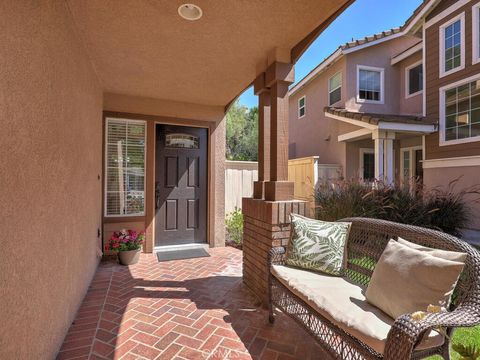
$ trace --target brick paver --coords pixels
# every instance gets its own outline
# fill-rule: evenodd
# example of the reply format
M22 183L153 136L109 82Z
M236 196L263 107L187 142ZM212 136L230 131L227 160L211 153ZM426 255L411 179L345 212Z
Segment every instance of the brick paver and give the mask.
M322 351L305 332L286 316L279 314L273 327L267 320L267 312L242 282L242 252L236 249L228 247L210 249L211 257L159 263L153 254L142 254L139 264L127 267L111 262L102 262L98 269L85 298L59 352L57 359L235 359L327 359Z

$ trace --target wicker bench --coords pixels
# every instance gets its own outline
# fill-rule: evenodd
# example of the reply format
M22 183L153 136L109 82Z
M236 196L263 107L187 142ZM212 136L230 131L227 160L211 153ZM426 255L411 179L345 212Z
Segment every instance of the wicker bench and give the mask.
M480 254L466 243L452 236L437 231L380 220L361 218L342 219L352 223L347 246L347 263L343 281L364 287L368 286L373 270L389 239L400 237L424 246L440 249L468 253L466 264L455 289L450 308L446 313L429 314L424 320L414 321L409 313L393 320L382 353L373 349L312 307L307 301L296 294L273 274L274 267L285 264L285 249L281 247L271 249L268 260L270 269L269 276L269 321L273 324L275 307L291 317L308 331L322 347L336 359L387 359L391 360L420 359L437 354L449 359L449 340L455 327L470 327L480 323ZM448 337L438 345L422 349L419 345L424 337L431 334L430 329L445 327Z

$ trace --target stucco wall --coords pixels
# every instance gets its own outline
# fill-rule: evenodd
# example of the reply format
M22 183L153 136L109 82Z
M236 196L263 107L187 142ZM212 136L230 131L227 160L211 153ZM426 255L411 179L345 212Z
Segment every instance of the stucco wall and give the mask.
M407 95L406 88L407 84L406 77L406 68L422 60L422 52L418 50L418 52L410 56L403 60L399 63L395 65L399 70L400 85L399 102L399 110L401 114L408 115L417 115L421 116L423 112L423 92L420 92L414 95L407 98L406 93Z
M467 189L473 186L478 186L480 182L478 176L480 173L480 166L467 166L469 167L431 168L424 169L424 183L427 188L441 187L442 189L446 189L450 181L460 178L454 189L456 191L460 191L464 189ZM474 200L478 200L478 196L474 195L466 196L467 203L470 208L472 217L471 216L471 221L467 228L471 229L480 230L480 206L480 202L474 202Z
M345 87L346 91L345 96L346 96L345 105L348 110L365 112L391 114L397 114L400 110L399 102L400 90L400 73L399 68L391 65L391 57L399 53L418 42L418 38L406 36L394 39L346 55L346 66L347 70ZM357 102L357 65L361 65L384 68L384 104L374 104Z
M345 62L343 58L323 72L316 78L289 97L289 139L290 149L289 158L299 158L311 156L320 156L319 162L322 163L342 164L345 158L345 144L337 142L337 138L340 133L338 121L324 116L324 107L328 105L328 82L329 78L338 72L342 72L343 85L345 82ZM302 96L306 96L306 112L304 117L298 119L298 101ZM335 106L342 107L345 100L345 91L342 86L342 98Z
M77 38L63 1L44 1L40 2L7 0L0 3L2 18L0 25L0 138L0 219L3 245L0 266L0 359L54 359L95 271L99 260L100 241L96 232L101 226L101 181L98 177L101 173L101 137L102 95L92 67Z

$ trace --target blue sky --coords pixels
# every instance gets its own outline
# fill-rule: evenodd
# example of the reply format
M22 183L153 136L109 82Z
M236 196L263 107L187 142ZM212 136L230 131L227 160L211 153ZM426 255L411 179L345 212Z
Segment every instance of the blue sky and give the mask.
M303 55L295 65L295 77L296 81L300 80L306 75L325 58L333 52L340 45L351 40L365 37L394 27L401 26L417 7L421 4L422 0L356 0L351 6L328 27L316 40ZM245 91L240 97L240 103L248 107L256 106L258 102L257 97L254 96L252 88Z

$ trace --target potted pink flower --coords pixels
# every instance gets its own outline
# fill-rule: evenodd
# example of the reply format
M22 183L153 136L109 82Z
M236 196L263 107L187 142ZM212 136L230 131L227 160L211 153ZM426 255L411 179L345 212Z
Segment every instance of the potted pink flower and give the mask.
M119 261L123 265L129 265L134 264L138 262L141 248L143 242L145 237L144 232L138 232L134 230L124 230L126 229L113 233L108 243L105 248L112 251L117 252Z

